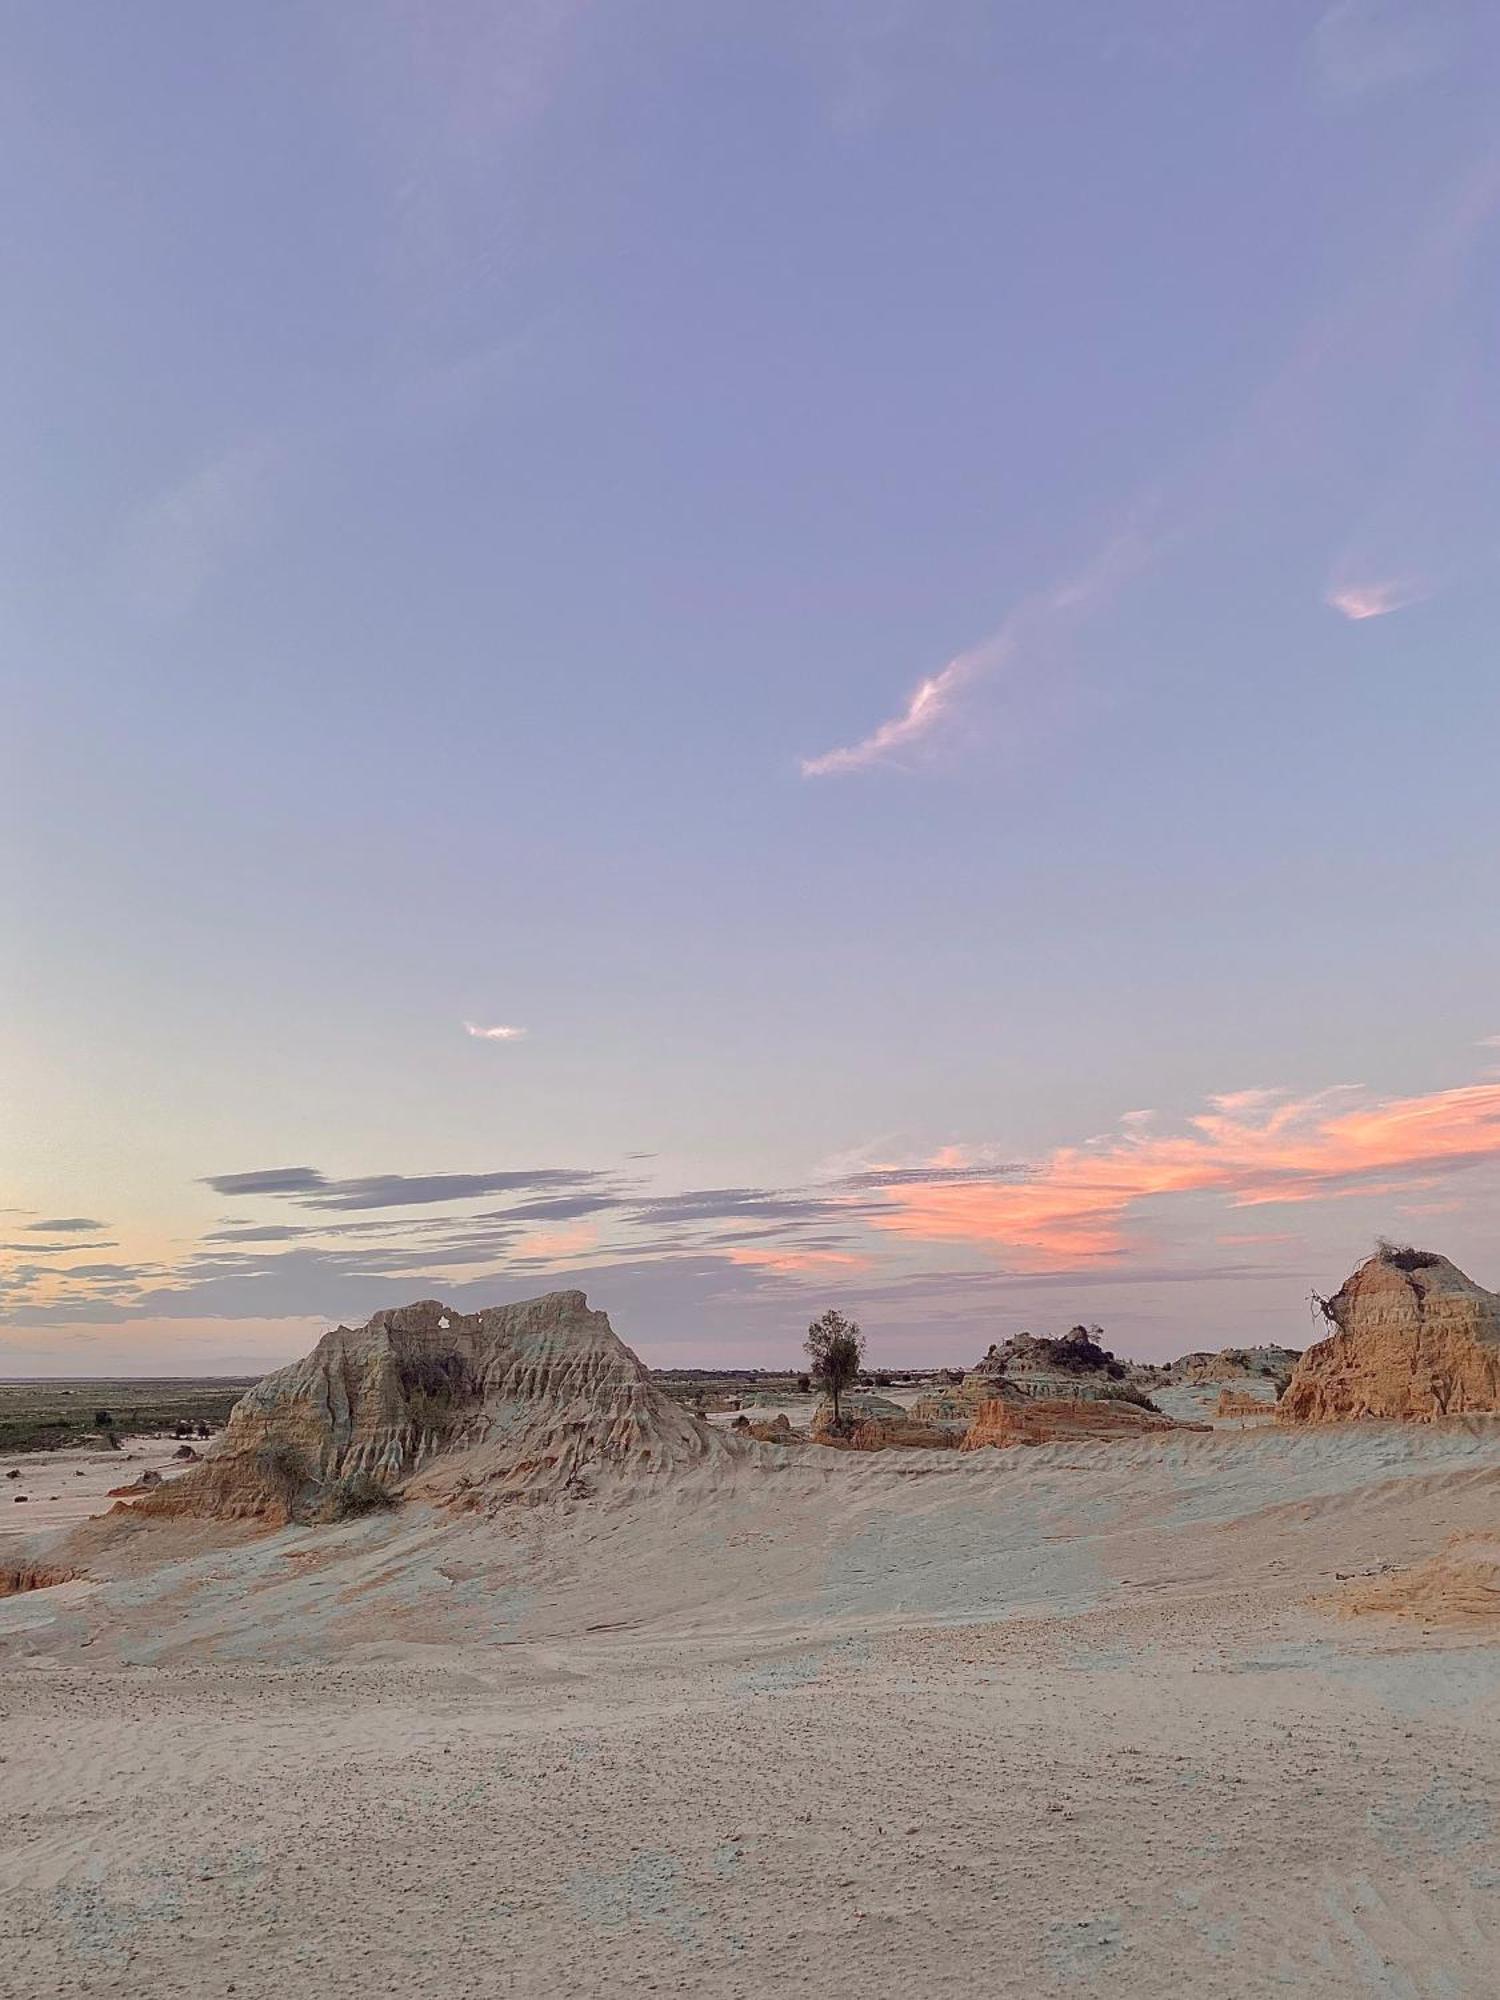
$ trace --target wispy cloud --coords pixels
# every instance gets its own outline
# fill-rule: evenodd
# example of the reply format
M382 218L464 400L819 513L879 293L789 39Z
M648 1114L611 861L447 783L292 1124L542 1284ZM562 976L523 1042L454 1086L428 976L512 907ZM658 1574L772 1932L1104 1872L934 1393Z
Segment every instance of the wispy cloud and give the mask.
M922 741L951 714L958 696L1011 662L1045 646L1069 622L1101 604L1147 563L1155 546L1134 526L1112 538L1088 566L1056 587L1017 606L993 634L918 683L901 711L856 742L800 761L802 776L812 778L840 775L882 764Z
M1349 619L1356 622L1384 616L1422 601L1433 593L1430 586L1414 579L1392 579L1383 581L1351 582L1329 585L1324 601Z
M898 711L853 742L801 760L803 777L822 778L899 765L960 714L972 689L1003 669L1025 669L1056 643L1071 622L1105 606L1126 582L1166 552L1224 518L1248 483L1304 475L1310 437L1321 434L1330 405L1344 406L1349 382L1389 403L1391 382L1447 321L1476 249L1500 206L1500 148L1479 155L1419 220L1418 228L1372 265L1361 268L1340 301L1313 321L1285 363L1200 458L1131 511L1125 526L1073 580L1021 602L989 637L919 680ZM1383 506L1342 556L1325 591L1326 601L1352 620L1382 616L1436 594L1461 552L1461 495L1445 498L1441 547L1413 531L1409 510ZM1376 31L1378 15L1394 38L1381 71L1371 47L1362 74L1372 79L1395 66L1394 49L1416 16L1358 4L1328 9L1329 37ZM1464 396L1454 417L1442 411L1418 457L1425 511L1438 476L1458 437L1473 437L1472 396Z
M463 1024L465 1032L471 1037L488 1041L509 1042L523 1038L527 1033L526 1027L501 1024L486 1026L466 1020Z
M106 1223L88 1217L71 1216L46 1219L31 1222L23 1226L29 1231L44 1233L77 1233L96 1232L108 1227Z
M728 1260L733 1265L764 1270L783 1276L832 1275L862 1271L870 1268L871 1259L853 1253L814 1248L798 1249L762 1244L732 1246L727 1252Z

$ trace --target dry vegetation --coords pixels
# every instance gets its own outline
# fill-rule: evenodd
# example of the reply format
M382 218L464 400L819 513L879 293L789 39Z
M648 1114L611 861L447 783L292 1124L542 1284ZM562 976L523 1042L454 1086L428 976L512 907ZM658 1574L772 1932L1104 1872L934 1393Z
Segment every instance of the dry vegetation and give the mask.
M0 1382L0 1457L37 1450L54 1450L78 1445L109 1430L118 1437L172 1431L180 1426L221 1429L233 1404L250 1384L250 1378L100 1378L96 1379Z

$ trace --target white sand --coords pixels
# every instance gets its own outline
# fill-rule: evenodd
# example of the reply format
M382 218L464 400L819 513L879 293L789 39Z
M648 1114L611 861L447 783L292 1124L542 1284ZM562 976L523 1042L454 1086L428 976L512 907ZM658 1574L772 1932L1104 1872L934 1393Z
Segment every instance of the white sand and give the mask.
M90 1448L0 1456L0 1562L21 1538L33 1538L39 1530L73 1526L107 1509L109 1489L135 1482L146 1469L155 1470L168 1480L187 1468L175 1455L183 1441L169 1437L134 1437L115 1451Z
M1338 1618L1327 1605L1369 1585L1336 1576L1425 1557L1453 1531L1494 1524L1500 1443L1494 1427L1370 1428L1302 1435L1256 1433L1003 1453L857 1455L761 1448L746 1466L638 1495L460 1525L423 1508L325 1530L253 1535L193 1523L145 1525L98 1561L116 1579L0 1600L0 1995L206 1996L704 1995L882 1996L1383 1996L1383 2000L1494 2000L1500 1978L1500 1629L1483 1617L1452 1626Z

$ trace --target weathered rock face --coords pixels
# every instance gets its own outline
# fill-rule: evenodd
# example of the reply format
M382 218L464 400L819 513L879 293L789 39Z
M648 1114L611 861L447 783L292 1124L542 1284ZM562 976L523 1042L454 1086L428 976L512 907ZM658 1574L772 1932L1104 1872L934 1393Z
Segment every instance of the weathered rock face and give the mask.
M693 1463L732 1446L654 1386L644 1366L579 1291L566 1291L465 1316L431 1300L377 1313L366 1326L328 1332L306 1358L263 1379L236 1404L224 1434L200 1464L137 1504L140 1513L287 1518L311 1513L360 1480L465 1505L584 1488L599 1473L653 1473Z
M964 1452L987 1447L1006 1448L1037 1445L1059 1441L1107 1441L1194 1427L1177 1426L1160 1414L1147 1411L1127 1401L1106 1399L1072 1400L1031 1399L1017 1402L995 1397L981 1405L960 1446Z
M72 1569L42 1565L29 1561L0 1566L0 1598L36 1590L48 1589L76 1579L78 1573Z
M1213 1413L1216 1418L1231 1418L1269 1420L1276 1415L1276 1400L1273 1392L1258 1394L1248 1392L1242 1388L1226 1386L1220 1389Z
M1327 1304L1335 1333L1305 1352L1278 1409L1283 1422L1312 1423L1367 1418L1432 1419L1446 1414L1500 1412L1500 1298L1477 1285L1446 1258L1423 1252L1382 1250L1359 1267Z
M868 1418L856 1423L846 1438L828 1435L817 1441L859 1451L877 1451L894 1448L900 1449L947 1450L958 1448L961 1432L951 1426L924 1423L903 1415L899 1418Z
M831 1401L819 1403L810 1434L811 1442L837 1449L869 1452L891 1448L912 1449L951 1449L957 1445L963 1427L927 1421L889 1399L862 1391L841 1397L841 1425L834 1427Z
M768 1420L750 1420L745 1427L745 1434L755 1441L784 1445L805 1444L808 1440L804 1434L794 1429L787 1414L783 1412Z

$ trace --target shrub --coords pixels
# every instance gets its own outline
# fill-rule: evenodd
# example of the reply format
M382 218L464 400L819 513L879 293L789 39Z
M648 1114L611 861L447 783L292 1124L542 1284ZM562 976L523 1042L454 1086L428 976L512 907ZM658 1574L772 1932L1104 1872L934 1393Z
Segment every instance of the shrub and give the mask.
M262 1448L256 1455L255 1466L259 1481L271 1498L282 1505L289 1516L293 1514L308 1479L308 1468L302 1453L288 1444L271 1444Z
M331 1521L342 1521L373 1513L392 1510L397 1503L396 1497L388 1487L368 1471L356 1471L340 1479L328 1493L322 1511L324 1519Z
M1436 1266L1440 1260L1436 1254L1418 1249L1410 1245L1400 1246L1381 1236L1377 1241L1377 1251L1383 1261L1407 1273Z

